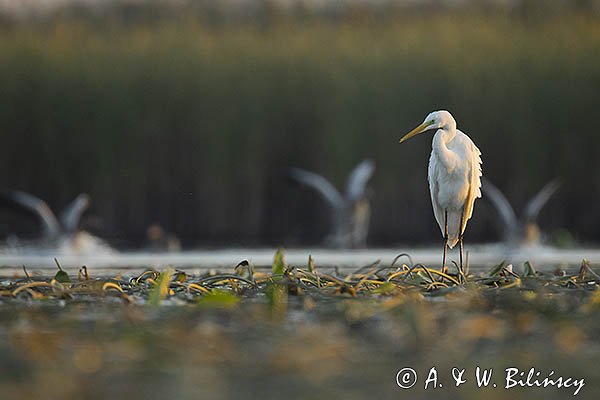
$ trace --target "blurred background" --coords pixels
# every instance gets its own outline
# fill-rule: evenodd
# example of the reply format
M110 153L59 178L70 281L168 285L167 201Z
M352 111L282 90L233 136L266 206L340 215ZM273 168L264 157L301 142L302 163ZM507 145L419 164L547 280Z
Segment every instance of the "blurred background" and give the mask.
M81 225L118 247L137 247L144 243L148 226L158 224L181 239L184 247L247 245L316 245L329 232L329 207L313 192L289 180L286 171L293 166L321 173L341 190L351 169L366 157L374 160L377 168L369 185L372 213L368 245L439 243L439 231L432 214L426 178L431 134L399 146L397 139L420 123L431 110L446 109L453 113L460 129L471 136L483 153L484 173L519 210L548 181L561 177L563 185L541 214L538 222L549 232L567 232L580 243L594 244L600 240L600 137L598 127L600 96L600 1L519 0L425 1L395 0L230 0L226 1L158 0L0 0L0 187L31 192L59 210L81 192L89 193L93 205ZM466 237L471 242L499 241L494 208L482 198L478 203ZM36 235L38 219L0 210L0 237Z

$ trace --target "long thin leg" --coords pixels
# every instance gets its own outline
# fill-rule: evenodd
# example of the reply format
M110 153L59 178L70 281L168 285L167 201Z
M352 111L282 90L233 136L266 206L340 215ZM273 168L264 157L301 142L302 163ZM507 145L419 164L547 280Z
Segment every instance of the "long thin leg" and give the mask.
M462 274L464 272L463 267L463 235L464 231L462 229L464 218L464 207L461 213L460 225L459 230L460 228L459 243L460 263L460 270Z
M443 257L443 261L441 271L443 273L445 272L446 258L446 254L448 242L449 235L448 232L447 210L445 210L445 214L444 218L445 222L445 231L444 240Z

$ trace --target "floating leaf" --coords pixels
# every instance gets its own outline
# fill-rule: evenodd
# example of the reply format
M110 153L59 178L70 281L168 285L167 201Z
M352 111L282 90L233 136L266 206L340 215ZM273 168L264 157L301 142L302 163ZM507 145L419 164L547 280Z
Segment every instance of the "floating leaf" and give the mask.
M55 275L54 278L57 281L61 283L69 283L71 282L69 277L67 273L63 270L57 258L53 258L59 270Z
M161 273L157 279L155 286L152 289L148 297L148 304L154 306L159 306L162 300L164 300L169 294L169 286L171 278L174 272L174 270L169 268Z
M496 265L492 270L491 269L488 275L491 277L493 277L499 275L504 269L506 265L506 262L503 260L500 264Z
M524 264L523 278L524 277L534 277L536 276L536 272L532 264L528 261L527 260Z
M241 299L230 291L221 289L212 289L209 293L203 296L198 298L197 303L199 305L207 307L224 308L232 308L236 306Z
M390 282L386 282L376 287L372 292L376 294L380 294L387 295L393 292L397 287L394 283Z
M176 282L184 283L187 279L187 275L185 272L181 271L176 271L174 276L173 279Z
M67 273L65 271L61 270L60 270L55 274L54 279L57 281L61 283L69 283L71 282L69 277Z

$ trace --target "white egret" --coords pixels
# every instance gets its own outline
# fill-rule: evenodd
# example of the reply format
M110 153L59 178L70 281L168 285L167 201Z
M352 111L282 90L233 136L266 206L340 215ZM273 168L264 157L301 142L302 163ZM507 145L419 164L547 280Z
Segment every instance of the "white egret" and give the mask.
M83 214L88 208L90 204L90 199L88 195L83 193L78 195L62 212L59 219L45 201L31 194L19 191L1 191L0 196L0 201L27 211L37 216L42 224L42 233L43 239L35 242L35 248L50 248L62 254L90 254L99 252L108 253L113 252L112 248L98 238L80 229L80 221Z
M31 194L14 190L16 191L6 191L1 193L1 197L34 214L38 217L42 224L43 232L43 236L50 239L55 238L63 234L68 234L76 232L79 228L79 223L82 215L89 206L90 202L89 196L83 193L78 195L62 212L59 219L45 201Z
M468 221L472 216L475 199L481 197L481 152L468 136L456 128L456 121L448 111L434 111L425 118L424 122L399 140L403 142L419 134L429 130L436 130L432 143L432 150L428 170L428 176L431 198L434 214L444 238L443 262L442 272L445 268L446 260L446 247L453 248L458 241L460 252L460 268L463 269L463 235Z
M367 184L375 171L375 163L369 159L365 159L353 169L348 178L345 193L341 193L325 178L315 173L296 168L290 169L290 177L318 192L330 206L333 212L331 237L329 241L337 247L352 248L365 247L370 220L370 205L367 190Z
M496 208L501 219L505 243L510 246L534 246L541 243L541 232L536 221L540 211L560 187L561 183L558 178L548 183L533 197L528 201L519 218L508 200L500 190L487 179L482 179L483 184L482 189L486 196Z

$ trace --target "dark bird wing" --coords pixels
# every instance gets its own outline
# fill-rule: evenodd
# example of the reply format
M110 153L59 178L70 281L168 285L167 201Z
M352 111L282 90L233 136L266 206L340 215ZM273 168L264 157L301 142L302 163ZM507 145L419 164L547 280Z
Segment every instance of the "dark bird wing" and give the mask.
M544 186L527 204L523 212L522 216L524 221L533 222L536 220L539 213L544 206L558 189L562 184L559 179L555 179Z
M3 191L2 194L3 198L12 202L24 209L37 215L42 222L44 235L52 237L57 236L61 233L61 228L54 214L46 202L28 193L17 191Z
M375 169L375 165L374 161L370 159L366 159L356 166L348 178L346 192L348 199L354 201L359 199L364 196L366 186L373 174Z
M80 220L82 215L89 206L90 204L90 199L88 195L84 193L77 196L62 212L60 216L60 221L62 226L66 232L74 232L78 230Z
M344 202L342 197L332 184L323 177L315 173L297 168L291 168L289 171L289 176L296 181L310 187L316 191L334 208L338 209L343 206Z
M482 177L482 190L492 203L496 209L502 220L504 227L504 232L508 235L512 232L516 232L518 227L518 222L514 210L506 198L500 190L487 179Z

